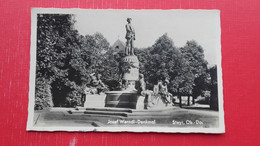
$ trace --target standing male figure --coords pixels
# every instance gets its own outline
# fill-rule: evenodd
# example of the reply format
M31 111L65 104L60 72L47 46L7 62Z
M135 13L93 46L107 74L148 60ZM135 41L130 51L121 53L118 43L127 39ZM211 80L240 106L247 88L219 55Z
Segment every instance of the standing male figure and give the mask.
M131 21L132 19L131 18L127 18L127 22L128 22L125 27L126 27L126 34L125 38L127 39L125 51L126 56L130 55L134 55L134 48L135 32L133 26L131 25Z

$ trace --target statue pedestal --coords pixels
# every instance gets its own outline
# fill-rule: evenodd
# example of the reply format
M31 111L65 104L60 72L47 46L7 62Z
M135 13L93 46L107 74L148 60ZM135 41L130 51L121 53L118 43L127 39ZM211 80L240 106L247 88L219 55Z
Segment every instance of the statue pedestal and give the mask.
M131 56L127 56L123 58L122 57L122 62L130 65L130 70L129 68L128 72L125 72L122 77L123 80L127 81L127 89L125 90L136 91L135 86L135 82L139 80L139 61L137 57L138 56L132 55Z
M139 95L135 92L133 91L129 91L125 90L123 91L114 91L106 92L105 107L111 107L122 108L139 109L144 109L144 97Z
M131 56L127 56L123 58L122 57L122 62L130 65L130 70L129 68L127 73L126 71L123 75L122 80L125 80L127 85L126 89L122 91L114 91L106 92L105 107L114 107L123 108L140 109L144 109L144 97L137 94L137 90L135 88L135 82L139 80L139 61L137 57L138 56L132 55Z

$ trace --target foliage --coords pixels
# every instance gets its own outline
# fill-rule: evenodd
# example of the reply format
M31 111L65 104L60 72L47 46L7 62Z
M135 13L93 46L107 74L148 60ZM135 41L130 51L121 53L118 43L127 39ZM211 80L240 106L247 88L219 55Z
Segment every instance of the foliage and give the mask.
M157 40L153 46L143 50L142 53L140 50L137 54L140 60L142 60L142 64L140 70L144 75L146 80L148 81L148 84L156 84L156 81L159 79L163 80L166 79L170 81L169 88L170 91L175 94L182 94L186 93L191 92L194 78L190 68L189 63L184 57L180 50L176 47L175 47L171 38L169 38L167 34L165 34L162 36Z
M74 24L73 15L57 14L39 14L37 22L37 63L36 67L37 73L37 78L43 78L49 81L50 89L54 107L55 106L62 107L72 107L81 104L80 99L83 92L84 87L90 82L90 74L94 72L95 73L104 72L104 65L103 63L107 56L103 54L105 54L109 48L109 44L105 38L99 33L92 35L81 36L74 28ZM41 94L36 89L36 95ZM49 104L48 106L53 106Z
M103 82L108 86L110 90L116 90L120 85L122 75L129 70L132 64L127 64L121 60L125 56L123 51L118 51L112 49L106 39L101 33L96 33L92 35L81 36L74 28L74 16L62 14L39 14L37 21L37 62L36 69L37 73L36 78L35 109L38 110L53 106L60 107L74 107L81 104L82 95L86 86L90 86L91 78L92 73L100 74ZM152 89L158 79L164 80L166 79L170 81L168 88L173 95L191 95L194 97L201 95L207 90L211 92L211 102L217 97L217 83L215 80L214 68L207 70L207 62L204 58L204 53L203 48L194 41L188 41L184 47L178 48L174 45L173 40L165 33L155 41L151 47L139 49L134 49L140 63L140 73L144 74L144 78L147 83L148 89Z
M191 69L192 73L196 78L200 76L201 75L206 72L207 66L207 62L204 58L204 52L201 46L197 44L197 42L193 40L191 41L187 41L186 45L184 47L180 48L180 50L183 56L189 63L189 65Z
M35 102L34 109L36 110L40 110L45 109L49 107L53 106L51 91L51 87L49 81L45 80L47 79L42 78L38 78L36 79L35 98Z
M209 87L210 87L211 94L210 97L210 108L214 110L218 110L219 109L218 102L218 89L217 74L217 67L216 65L212 67L209 70L209 71L211 78L211 83Z
M134 53L137 55L140 62L140 72L144 74L145 80L146 80L150 83L151 83L155 84L157 79L161 78L163 75L164 79L169 77L169 69L171 68L168 68L169 62L173 59L171 55L174 55L173 51L176 51L176 49L173 45L173 43L171 39L165 34L157 40L153 46L145 49L139 50L138 50Z
M192 94L193 98L195 98L200 95L202 95L203 91L205 91L209 83L209 74L207 74L207 62L204 58L204 52L201 46L197 44L197 42L193 40L191 41L187 41L186 45L184 47L180 48L180 50L183 56L188 62L188 66L190 70L191 77L192 87L190 87L189 94Z
M50 78L51 80L57 76L61 76L65 74L65 72L60 73L62 74L56 74L62 70L60 69L66 65L65 58L68 57L67 55L70 50L69 50L74 43L76 43L75 33L77 33L76 31L72 29L72 23L73 25L72 16L70 15L56 14L52 15L46 14L38 14L37 25L37 65L36 67L38 75L46 78Z
M165 33L164 35L158 38L153 46L143 49L137 49L135 53L138 57L141 63L140 68L140 72L144 74L149 88L151 89L158 79L162 80L166 79L170 81L168 88L170 92L174 95L178 95L180 99L181 95L191 95L195 98L205 95L204 93L209 90L211 82L210 78L211 75L208 71L207 66L207 62L204 57L204 53L203 49L196 41L192 40L187 42L185 46L180 48L175 47L172 39L167 36Z
M210 74L208 73L208 69L206 72L199 76L200 77L195 78L194 82L193 91L192 89L192 94L193 98L196 98L201 95L204 95L204 92L210 90L209 88L211 80Z

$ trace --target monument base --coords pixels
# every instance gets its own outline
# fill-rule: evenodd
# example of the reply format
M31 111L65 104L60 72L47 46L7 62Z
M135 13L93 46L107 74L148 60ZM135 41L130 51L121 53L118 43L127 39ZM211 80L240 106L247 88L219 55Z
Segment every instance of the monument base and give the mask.
M134 55L130 55L122 58L122 69L123 71L123 67L127 67L127 71L124 72L122 77L122 81L126 82L125 83L121 83L125 85L125 86L123 91L112 91L106 92L105 107L125 108L136 109L144 109L144 103L145 97L138 95L135 87L135 83L139 80L139 64L138 57Z
M139 109L144 109L144 101L145 97L141 96L136 93L136 91L129 91L126 90L122 91L114 91L106 92L105 107L111 107L122 108Z

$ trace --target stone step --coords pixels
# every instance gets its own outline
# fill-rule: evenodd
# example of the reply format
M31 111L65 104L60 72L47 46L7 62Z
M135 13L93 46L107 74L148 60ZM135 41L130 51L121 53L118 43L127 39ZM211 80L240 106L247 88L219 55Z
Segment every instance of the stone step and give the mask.
M105 112L97 111L98 112L94 111L84 111L84 114L93 114L97 115L96 114L104 115L119 116L126 117L129 115L127 113L121 112L113 112L103 111Z
M102 116L107 116L130 117L135 117L139 116L144 117L152 117L154 116L159 117L164 116L162 117L169 116L170 116L170 112L175 111L178 109L173 107L169 108L159 109L141 110L128 109L122 108L124 109L118 108L89 108L77 107L76 109L67 111L69 114L78 115L83 115Z
M95 112L90 113L74 112L72 113L66 113L64 117L64 118L68 117L66 118L70 119L72 118L80 120L85 120L91 118L113 118L122 119L127 118L123 116L119 114L120 115L114 114L110 114L94 113Z
M96 108L90 108L80 107L76 107L75 110L86 111L90 110L99 111L107 111L122 112L126 112L131 113L136 112L134 113L150 112L162 112L174 110L178 109L176 107L172 107L158 108L151 109L147 110L147 109L140 110L136 109L122 108L114 108L110 107Z
M101 108L90 108L80 107L76 107L75 110L84 111L106 111L121 112L126 112L131 113L132 111L132 109L124 108L105 108L107 107Z
M88 110L75 110L68 113L73 114L87 114L91 115L89 114L98 115L105 115L114 116L118 116L127 117L127 113L125 112L121 112L107 111L102 111Z

